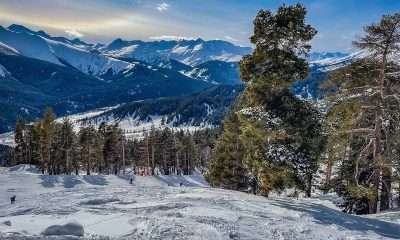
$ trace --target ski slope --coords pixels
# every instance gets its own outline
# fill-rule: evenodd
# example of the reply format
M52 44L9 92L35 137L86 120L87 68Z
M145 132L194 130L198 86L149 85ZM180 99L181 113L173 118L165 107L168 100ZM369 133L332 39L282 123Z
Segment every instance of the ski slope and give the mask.
M99 175L85 176L52 176L37 174L34 167L27 165L22 165L12 168L0 168L0 239L214 239L378 239L400 239L400 214L395 212L366 217L344 214L337 210L331 202L329 196L318 196L308 199L301 198L297 200L287 197L276 197L269 199L244 193L210 188L201 176L156 176L150 177L127 176L103 176ZM54 224L63 225L70 222L82 225L85 233L83 238L67 236L43 236L41 231ZM9 197L16 194L16 204L9 204ZM130 177L133 177L133 185L128 184ZM4 224L8 220L11 226ZM184 183L181 188L178 183Z

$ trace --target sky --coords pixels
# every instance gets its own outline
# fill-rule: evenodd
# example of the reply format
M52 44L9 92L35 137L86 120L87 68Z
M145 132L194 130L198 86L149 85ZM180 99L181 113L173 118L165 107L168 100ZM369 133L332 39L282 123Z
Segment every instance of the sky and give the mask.
M400 12L400 0L315 0L293 1L271 0L130 0L0 0L0 25L7 26L13 23L21 24L34 30L43 30L52 35L63 36L71 38L78 37L87 42L94 43L106 43L118 38L129 40L137 39L148 41L167 39L192 38L202 38L207 40L216 39L226 40L240 46L251 46L249 39L253 31L252 21L260 9L269 9L274 11L282 4L295 4L299 2L306 6L308 13L306 21L319 31L312 43L313 51L325 52L353 52L351 41L358 35L363 35L363 26L379 21L382 15Z

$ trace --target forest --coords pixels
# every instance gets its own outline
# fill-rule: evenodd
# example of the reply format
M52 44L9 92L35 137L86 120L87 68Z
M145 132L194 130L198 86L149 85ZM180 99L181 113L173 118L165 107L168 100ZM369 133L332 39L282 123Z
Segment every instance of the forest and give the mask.
M90 124L82 127L76 134L72 122L67 118L63 118L60 123L56 122L52 109L48 108L45 113L43 119L39 119L31 124L25 124L22 119L18 120L15 130L15 140L16 146L12 151L8 165L25 164L33 164L38 166L42 172L50 175L71 174L79 175L82 170L88 175L95 174L128 174L155 175L188 175L196 171L203 171L211 159L211 153L218 135L218 129L206 129L192 132L180 130L176 131L169 128L157 129L153 126L150 130L144 133L142 139L128 139L124 136L124 132L117 123L109 125L103 121L98 128ZM130 172L125 171L130 168Z

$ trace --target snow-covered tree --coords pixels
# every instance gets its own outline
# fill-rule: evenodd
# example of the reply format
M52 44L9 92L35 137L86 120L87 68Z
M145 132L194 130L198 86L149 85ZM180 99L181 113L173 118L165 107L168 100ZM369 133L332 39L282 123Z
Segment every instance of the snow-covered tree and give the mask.
M245 56L240 63L240 73L242 81L246 84L243 107L239 112L242 130L241 137L246 150L245 163L249 172L259 180L258 194L267 196L271 190L281 190L289 186L296 186L306 190L307 195L311 195L311 184L312 174L317 170L317 160L322 148L321 141L321 125L319 113L315 110L311 104L296 97L290 90L294 83L299 80L304 79L309 75L309 66L304 58L311 48L308 42L316 35L317 31L305 22L306 12L304 5L298 4L294 6L280 6L276 13L261 10L254 21L254 34L250 40L256 47L252 55Z

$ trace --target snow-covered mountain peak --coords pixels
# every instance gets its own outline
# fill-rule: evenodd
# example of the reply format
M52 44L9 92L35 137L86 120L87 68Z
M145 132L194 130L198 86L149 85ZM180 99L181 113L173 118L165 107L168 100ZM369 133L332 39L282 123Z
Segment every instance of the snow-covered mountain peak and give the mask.
M117 73L130 66L130 63L87 51L79 47L64 41L57 41L58 39L51 37L47 39L45 34L38 34L25 31L20 32L12 31L10 29L0 28L0 41L14 49L19 53L25 56L42 60L57 64L75 68L87 74L95 76L99 76L112 69L112 73ZM24 30L24 28L17 25L12 25L12 29L17 30Z
M336 52L311 52L307 58L307 59L309 62L313 62L326 59L335 58L345 57L349 55L348 53Z
M210 60L233 61L239 61L243 55L251 53L252 49L248 47L242 47L236 46L231 43L219 40L206 41L200 38L195 40L190 40L184 39L178 40L145 42L137 40L131 41L126 41L121 39L117 39L106 45L98 48L99 50L108 55L116 57L134 58L139 60L157 64L168 59L176 60L189 65L194 66Z
M310 61L310 65L312 69L312 71L317 72L326 72L335 70L344 67L357 60L363 58L370 56L370 53L364 50L362 50L349 54L340 54L336 53L330 54L325 54L325 56L330 56L328 57L319 59L314 61ZM336 55L336 57L333 56Z

